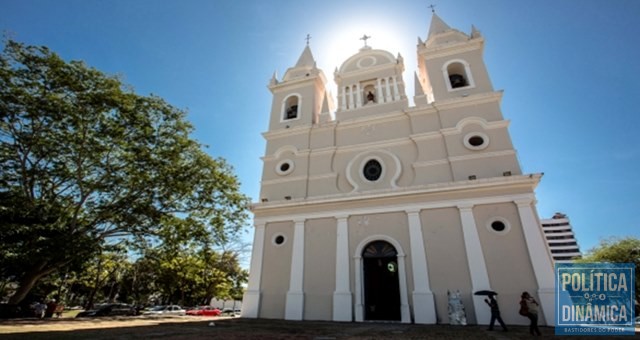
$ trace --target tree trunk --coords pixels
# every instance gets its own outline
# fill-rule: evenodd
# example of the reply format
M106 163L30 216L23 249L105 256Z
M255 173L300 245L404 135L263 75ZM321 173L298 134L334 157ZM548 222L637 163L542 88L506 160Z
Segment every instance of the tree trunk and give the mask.
M51 266L45 269L48 264L44 261L40 262L40 263L28 270L20 280L18 288L14 294L9 300L8 304L19 304L27 295L34 286L36 282L44 276L49 274L55 271L55 267Z

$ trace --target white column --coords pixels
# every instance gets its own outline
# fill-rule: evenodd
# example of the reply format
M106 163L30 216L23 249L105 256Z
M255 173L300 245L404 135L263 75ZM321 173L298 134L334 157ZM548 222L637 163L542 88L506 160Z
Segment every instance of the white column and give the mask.
M396 100L396 101L400 99L399 91L397 83L397 77L395 76L393 76L393 82L394 96L394 100Z
M537 220L535 214L533 207L533 199L515 200L519 214L525 239L538 287L538 294L545 319L546 324L551 326L555 325L555 290L554 267L545 243L542 229Z
M473 205L458 205L461 218L464 240L472 286L472 296L474 304L474 309L477 321L477 324L488 324L490 320L490 309L485 305L483 296L479 296L473 295L474 292L480 290L490 290L490 284L485 261L475 221L472 210Z
M433 292L430 289L427 261L419 213L419 210L407 211L408 219L411 253L411 257L414 286L413 297L414 320L416 324L436 324L436 312Z
M350 278L349 267L349 255L348 230L347 216L337 216L336 266L336 276L335 289L333 297L333 321L352 321L352 301L349 278Z
M390 79L391 78L386 78L386 102L391 102L392 100L390 85L389 81Z
M362 100L362 91L358 82L356 85L356 96L357 100L356 107L360 107L363 105Z
M353 86L350 85L349 88L349 109L354 109L354 99Z
M341 97L342 99L341 104L341 108L342 110L346 110L346 94L347 88L343 86L341 90L342 90Z
M354 257L355 287L356 287L355 300L355 321L360 322L364 321L364 312L363 299L362 278L363 274L362 265L362 256L358 255Z
M384 103L385 101L383 93L381 79L379 78L377 78L377 94L378 102L380 103Z
M304 304L303 281L304 271L304 219L295 220L293 245L292 246L291 268L289 290L286 297L286 301L285 320L302 320L303 316Z
M256 221L255 220L254 237L248 283L247 289L244 295L241 313L242 317L253 318L257 318L259 313L260 291L260 286L262 266L262 261L264 245L265 223Z
M398 266L398 272L400 288L401 315L401 323L411 323L411 318L409 305L408 300L407 285L407 281L406 277L407 275L405 261L405 254L397 254Z

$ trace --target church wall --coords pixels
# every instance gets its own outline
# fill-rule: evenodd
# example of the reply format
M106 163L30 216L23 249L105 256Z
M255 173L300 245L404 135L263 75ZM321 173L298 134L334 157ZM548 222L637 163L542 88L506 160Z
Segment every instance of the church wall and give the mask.
M400 138L405 138L411 134L410 120L401 115L398 118L375 122L375 119L368 123L358 124L350 124L344 127L338 127L336 133L336 147L345 147L370 143L378 143L383 141L394 140Z
M321 128L316 127L311 130L311 134L310 149L314 150L326 148L335 146L335 129L334 125L329 127L319 127Z
M506 128L485 129L484 127L479 124L472 123L464 126L464 127L459 134L452 134L445 137L447 144L447 149L451 157L468 155L509 150L510 152L513 148ZM488 138L488 146L481 150L471 150L464 145L464 137L470 133L479 133L486 134Z
M410 114L411 120L412 130L412 134L417 135L427 133L439 132L441 127L440 120L438 116L437 111L433 110L426 111L420 111Z
M299 151L309 149L309 138L308 129L303 128L296 131L292 131L291 135L281 135L281 137L275 138L269 138L267 142L266 151L266 156L273 156L280 148L288 146L292 146Z
M503 173L507 171L511 171L513 175L519 174L519 167L515 155L506 155L504 156L493 156L489 158L482 158L456 161L452 163L452 167L454 176L454 180L467 180L470 175L475 175L477 179L503 176Z
M471 282L460 217L459 208L449 208L422 210L420 214L431 290L434 294L436 307L437 323L449 324L448 311L448 302L447 291L461 290L461 299L465 307L468 323L475 323L475 316L471 294Z
M332 168L333 159L336 152L332 150L325 152L312 152L310 156L309 173L309 177L320 176L330 174L334 172Z
M523 291L527 291L539 301L536 293L538 288L528 252L517 208L514 203L501 203L503 204L479 205L474 207L473 211L487 266L491 286L498 294L498 300L503 320L508 324L528 324L528 319L521 317L518 313L520 296ZM497 233L490 229L489 223L496 218L501 218L509 222L510 228L506 233ZM540 314L539 322L544 325L544 317Z
M336 254L336 231L337 233L336 220L333 218L325 218L323 219L314 219L305 221L305 239L304 282L305 301L304 306L304 320L332 320L332 301L335 288Z
M414 141L418 149L418 154L416 162L427 162L444 160L448 157L444 140L441 136L437 135L429 138L414 138Z
M450 166L448 160L443 162L439 162L436 164L424 165L426 164L416 164L413 166L415 175L413 185L423 185L439 183L443 183L452 181L452 174Z
M261 283L261 289L262 293L259 314L261 318L274 319L284 319L286 296L289 286L293 237L293 221L288 222L279 222L266 224L265 229L265 241L263 253L263 263L269 266L262 272ZM280 246L275 245L273 241L276 235L283 235L287 240Z
M360 215L350 216L348 220L349 236L349 252L350 256L360 256L363 254L355 254L355 250L361 242L367 238L374 235L385 235L394 239L401 245L402 249L406 255L410 253L409 232L407 214L403 211L400 212ZM407 257L405 265L406 270L407 290L409 292L413 291L413 277L411 271L411 260ZM350 274L351 290L355 293L355 279L354 266L351 266ZM400 249L396 250L400 253Z
M474 104L472 109L468 106L464 106L444 109L440 111L440 115L443 128L453 128L463 119L469 117L479 117L489 122L502 121L503 118L500 112L499 101L496 101Z

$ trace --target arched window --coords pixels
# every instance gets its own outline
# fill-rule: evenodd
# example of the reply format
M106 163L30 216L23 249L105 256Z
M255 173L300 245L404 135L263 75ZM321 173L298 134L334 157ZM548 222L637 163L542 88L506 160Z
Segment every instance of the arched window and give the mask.
M451 90L468 87L474 87L473 81L468 63L463 60L453 60L444 65L443 72L447 82L447 88Z
M298 96L296 95L292 95L288 97L287 97L284 104L283 120L288 120L295 119L299 117L299 107L300 101Z

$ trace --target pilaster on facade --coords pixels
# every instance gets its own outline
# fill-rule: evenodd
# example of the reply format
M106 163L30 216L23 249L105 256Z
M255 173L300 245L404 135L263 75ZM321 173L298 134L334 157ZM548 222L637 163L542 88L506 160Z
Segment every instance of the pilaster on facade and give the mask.
M352 321L352 295L350 289L349 262L349 249L348 226L348 215L335 216L337 221L336 264L336 276L335 289L333 297L333 321L343 321L348 322Z
M304 247L305 219L295 219L294 234L292 249L291 268L289 288L286 299L285 319L290 320L302 320L303 317L304 305L303 279L304 275Z
M473 292L480 290L491 290L486 264L475 221L473 214L473 204L462 204L458 206L462 225L464 242L467 255L467 259L472 287L472 295L477 324L487 324L490 319L490 310L484 306L484 300L482 296L473 295Z
M555 306L554 293L555 285L553 265L550 255L546 250L546 245L542 231L536 218L536 214L533 207L534 199L521 199L513 201L517 206L528 250L538 287L538 294L545 319L547 325L555 325Z
M255 221L254 239L250 266L250 270L247 289L244 295L241 316L249 318L257 318L259 314L260 290L262 268L262 264L264 244L265 226L264 222Z
M430 288L430 284L422 228L419 214L420 210L415 209L406 211L408 219L411 257L414 290L412 295L414 314L414 322L421 324L436 324L436 319L435 302L433 293Z

